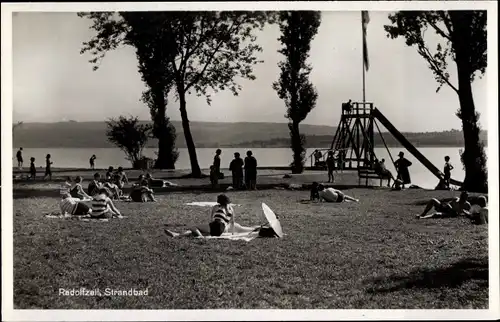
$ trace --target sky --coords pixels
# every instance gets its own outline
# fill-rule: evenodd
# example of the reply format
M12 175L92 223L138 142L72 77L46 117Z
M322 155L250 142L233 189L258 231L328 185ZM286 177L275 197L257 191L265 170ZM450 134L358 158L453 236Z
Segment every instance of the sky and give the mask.
M82 43L92 38L95 32L89 28L91 21L78 17L75 13L23 12L13 15L13 121L33 122L88 121L100 121L121 115L133 115L145 120L150 119L149 110L140 100L141 94L145 89L138 72L134 48L123 47L108 53L97 71L92 71L89 54L80 55ZM423 58L419 56L415 48L407 47L403 39L389 39L382 26L389 23L388 12L371 11L367 34L368 51L370 67L366 74L366 100L374 103L399 130L411 132L441 131L461 128L461 121L454 115L459 107L458 95L446 85L436 94L437 83ZM310 79L318 91L318 102L303 123L307 124L337 126L339 122L342 102L349 100L362 101L362 40L360 12L336 11L324 11L318 33L312 42L309 61L312 67ZM280 47L278 40L280 33L278 26L268 26L261 32L257 32L258 42L264 49L257 56L265 62L254 67L255 81L239 80L244 89L235 97L228 91L215 94L210 107L204 98L192 95L187 98L188 115L191 121L231 122L286 122L285 116L286 108L271 86L279 77L278 63L283 57L277 51ZM487 129L487 74L473 83L473 91L477 111L481 114L480 123L483 129ZM180 120L178 103L171 99L166 112L174 120ZM432 44L437 44L440 38L429 31L425 38ZM449 66L452 83L456 84L456 66L452 62Z

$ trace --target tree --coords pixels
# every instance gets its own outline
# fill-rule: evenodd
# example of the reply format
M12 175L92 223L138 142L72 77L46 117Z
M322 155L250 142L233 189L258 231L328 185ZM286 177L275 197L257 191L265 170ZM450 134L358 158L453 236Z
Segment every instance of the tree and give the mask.
M388 16L392 24L383 26L391 39L402 37L406 40L407 46L416 46L418 54L425 59L439 85L437 91L445 84L449 86L458 95L460 107L456 114L462 121L464 140L464 149L461 157L466 174L462 189L470 191L484 192L488 190L486 157L483 144L479 139L480 128L478 123L479 115L475 110L471 84L477 76L483 76L487 66L487 34L486 30L487 18L487 11L401 11ZM441 39L434 52L430 49L424 38L425 32L429 29L433 30ZM453 84L448 71L448 63L452 59L457 66L458 84Z
M166 169L175 169L175 163L178 157L177 149L175 147L176 134L175 128L166 115L168 93L172 85L172 80L169 75L166 55L176 55L169 46L170 40L161 31L162 23L164 19L160 13L151 16L147 13L135 12L125 12L120 15L108 12L101 12L97 13L80 13L79 17L87 17L93 20L92 28L99 33L94 39L84 45L83 53L92 49L94 70L98 69L98 65L105 52L116 48L123 43L135 48L138 61L138 69L141 77L148 89L142 94L142 100L149 107L151 116L154 123L152 133L158 140L158 150L155 168Z
M291 148L293 152L292 173L299 173L303 172L305 157L305 143L306 139L304 135L300 134L299 128L299 124L306 118L308 114L315 106L318 95L314 87L309 80L309 75L312 68L306 61L309 56L310 44L317 32L321 22L321 16L320 12L310 11L283 11L279 13L279 24L282 35L278 38L283 47L278 51L286 58L278 64L281 70L279 81L273 83L273 88L277 93L280 99L284 100L287 110L285 117L289 119L288 127L289 127L291 139Z
M143 158L142 153L143 149L151 135L152 126L149 124L140 124L137 117L131 117L127 118L121 115L117 120L113 119L106 121L107 126L106 135L108 137L108 141L114 144L123 151L124 151L129 161L131 161L133 168L139 168L139 163Z
M216 92L227 89L237 96L242 87L236 82L236 78L255 80L252 66L261 62L254 55L263 49L255 43L257 37L252 33L256 29L261 29L272 16L262 12L238 12L234 11L222 12L190 12L151 12L143 13L121 12L118 16L107 13L93 13L89 16L94 22L93 29L97 30L97 35L84 45L83 52L90 51L95 56L90 62L97 64L107 51L116 48L122 43L135 46L133 34L134 26L141 26L149 31L137 34L142 42L152 44L161 41L163 50L162 57L164 84L173 84L181 115L183 130L190 158L192 174L195 178L201 176L201 171L198 163L195 145L190 129L187 107L187 94L194 93L199 96L205 96L209 105L211 101L209 90Z

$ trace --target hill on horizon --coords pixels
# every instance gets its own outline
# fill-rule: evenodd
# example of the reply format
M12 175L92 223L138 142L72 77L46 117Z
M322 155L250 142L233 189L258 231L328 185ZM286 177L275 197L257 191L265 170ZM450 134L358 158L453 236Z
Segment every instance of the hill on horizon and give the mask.
M197 148L230 147L289 147L289 132L287 123L249 122L226 123L222 122L204 122L195 121L190 122L191 130ZM111 148L116 147L108 142L106 136L106 122L88 122L66 121L68 122L44 123L24 123L13 131L13 147L40 148L54 147L91 148ZM409 141L418 146L463 146L463 136L461 131L457 130L450 131L417 133L403 132ZM301 124L301 131L307 138L307 147L325 147L330 144L337 128L333 126ZM177 137L176 144L178 148L185 148L185 142L181 121L172 121L177 131ZM388 133L382 134L388 145L393 146L400 144ZM152 139L148 142L147 147L157 147L157 139ZM482 130L481 139L486 142L487 132ZM376 146L381 144L380 136L375 134ZM141 123L151 123L146 120Z

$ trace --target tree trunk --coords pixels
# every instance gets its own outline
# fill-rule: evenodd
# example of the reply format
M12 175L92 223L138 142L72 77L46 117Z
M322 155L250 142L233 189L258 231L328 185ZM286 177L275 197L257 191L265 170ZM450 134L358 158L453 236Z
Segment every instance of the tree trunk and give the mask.
M291 169L293 174L303 173L304 168L304 164L303 155L304 151L302 139L299 129L299 123L295 122L291 122L289 126L291 138L291 146L293 153L293 160Z
M178 90L180 106L180 110L183 130L188 151L190 159L192 174L191 172L192 177L196 178L200 178L202 175L200 167L197 158L196 149L190 129L189 121L186 108L186 101L184 89L178 85Z
M461 157L463 162L466 174L462 188L464 190L474 192L487 192L488 188L486 165L486 158L483 145L479 139L478 115L475 110L475 106L471 86L471 76L472 72L469 60L470 54L470 47L471 27L467 12L450 12L454 30L453 44L455 48L457 69L458 73L458 91L460 106L459 116L462 121L464 140L464 150Z
M155 114L154 121L154 135L158 140L158 147L157 158L154 167L157 169L175 169L175 164L176 158L172 157L172 152L175 142L172 142L172 138L168 129L168 125L166 117L166 104L163 91L163 87L157 87L152 89L152 93L154 101Z

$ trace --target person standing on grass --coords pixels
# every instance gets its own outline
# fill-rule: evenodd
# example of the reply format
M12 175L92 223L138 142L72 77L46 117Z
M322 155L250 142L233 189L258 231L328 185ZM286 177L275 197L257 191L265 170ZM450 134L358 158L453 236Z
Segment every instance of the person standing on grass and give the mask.
M221 168L221 153L222 153L221 149L217 149L216 152L216 156L215 154L213 162L214 170L218 178L220 178Z
M36 180L36 172L35 159L36 158L32 157L30 159L30 178L34 180Z
M332 182L333 184L334 180L334 176L333 174L335 167L335 159L333 153L333 151L328 151L328 156L326 160L327 169L328 173L328 183Z
M96 155L94 155L96 154L92 155L90 159L89 158L90 167L91 169L95 169L95 165Z
M51 165L54 163L50 160L51 156L52 155L48 154L46 156L46 168L45 170L44 181L47 176L49 177L49 180L52 180L52 176Z
M79 202L79 199L71 197L72 196L68 193L64 193L66 194L62 195L62 199L60 203L60 207L62 214L68 213L68 214L76 216L83 216L92 213L92 209L82 202Z
M246 157L244 162L245 174L245 181L247 189L252 190L257 190L256 186L257 172L257 161L255 157L253 155L252 151L247 151L247 157Z
M449 188L451 176L451 170L455 169L454 168L451 164L450 162L450 158L449 156L445 156L445 163L443 171L444 173L444 182L447 188L448 186Z
M96 196L94 196L92 204L92 210L91 217L97 219L102 219L115 217L119 218L123 218L120 212L115 206L113 202L108 194L108 189L100 188Z
M18 168L21 169L22 169L23 165L23 158L22 153L23 149L24 148L20 147L16 154L16 156L18 164Z
M395 164L398 174L397 178L402 181L402 186L403 190L405 184L409 184L411 183L411 179L409 171L409 167L413 164L410 161L405 158L404 159L404 154L402 151L398 153L399 159L395 161Z
M241 160L240 154L241 153L237 152L235 153L234 154L234 158L231 162L229 166L229 170L232 172L232 177L233 185L234 189L238 189L242 188L243 182L243 170L244 162L242 158Z
M171 237L192 237L215 236L221 236L223 233L230 232L234 235L236 233L249 233L253 231L257 231L261 226L251 227L245 227L235 223L235 213L233 207L230 205L231 201L225 194L222 194L217 197L217 204L213 206L210 212L210 223L207 225L203 225L192 228L182 233L178 233L165 229L164 232Z

